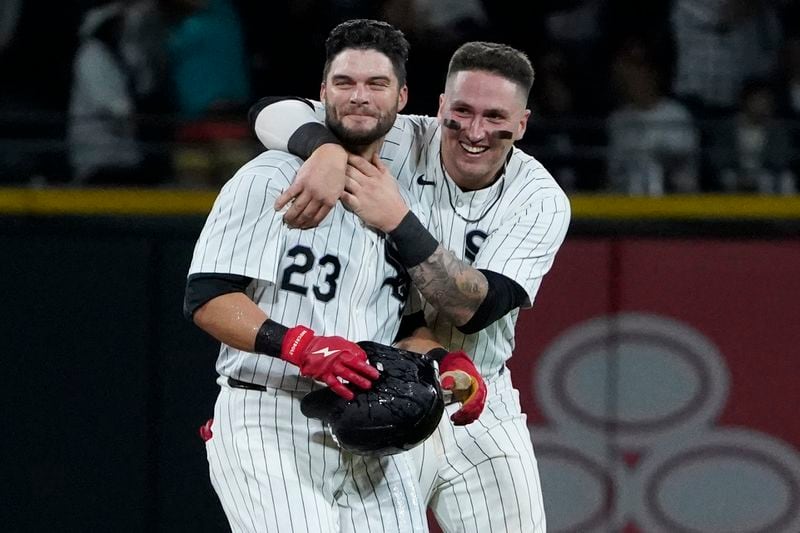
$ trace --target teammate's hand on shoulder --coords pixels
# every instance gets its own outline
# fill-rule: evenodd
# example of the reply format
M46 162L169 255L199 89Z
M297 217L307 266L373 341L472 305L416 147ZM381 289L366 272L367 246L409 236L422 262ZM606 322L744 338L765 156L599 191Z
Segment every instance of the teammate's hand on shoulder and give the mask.
M410 209L401 194L396 179L381 161L379 155L375 154L371 161L355 155L348 155L347 176L345 188L342 198L343 203L363 221L370 226L387 233L396 228Z
M348 400L353 398L354 394L342 381L346 381L362 389L369 389L380 374L378 370L369 365L366 353L358 345L340 336L316 336L312 330L303 326L297 326L288 330L283 340L281 358L299 367L301 375L321 381L330 387L333 392Z
M333 208L343 192L345 184L345 170L347 166L347 154L341 146L333 144L325 144L316 149L300 168L293 182L276 200L274 207L278 212L291 202L290 206L283 218L284 222L291 227L306 229L317 226Z
M487 387L482 377L467 354L462 351L448 353L443 357L439 365L440 373L440 382L443 388L451 391L455 399L462 403L462 407L450 417L454 425L465 425L473 422L478 419L484 408L487 396Z

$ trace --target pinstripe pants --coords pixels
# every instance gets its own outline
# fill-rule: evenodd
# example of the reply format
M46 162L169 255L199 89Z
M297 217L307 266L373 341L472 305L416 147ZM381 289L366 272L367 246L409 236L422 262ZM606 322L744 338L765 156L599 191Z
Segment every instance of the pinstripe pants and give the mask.
M252 532L336 533L347 532L417 533L427 531L425 508L408 454L377 458L358 457L341 451L319 421L305 417L300 410L300 401L306 392L269 389L265 392L230 388L220 379L221 390L216 403L212 438L206 442L211 480L233 531Z
M525 416L521 411L518 391L512 387L510 372L506 369L504 373L487 381L488 395L485 409L478 421L466 426L454 426L448 418L459 406L451 404L436 431L423 445L411 451L420 481L420 485L439 524L445 532L545 533L546 525L538 468Z

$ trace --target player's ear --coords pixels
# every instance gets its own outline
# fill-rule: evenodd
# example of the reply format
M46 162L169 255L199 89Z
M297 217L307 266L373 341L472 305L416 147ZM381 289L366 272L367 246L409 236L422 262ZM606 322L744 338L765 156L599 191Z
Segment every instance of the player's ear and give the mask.
M408 97L408 90L407 85L403 85L400 89L398 96L398 112L403 110L403 109L407 103Z
M326 83L323 81L320 86L320 100L321 102L325 102L326 100L325 96L326 92Z
M445 95L443 92L439 97L439 107L437 113L437 118L441 120L443 118L444 114L445 99Z
M526 109L523 114L522 118L521 118L517 129L517 133L514 138L514 141L522 139L526 130L529 117L530 117L531 111L530 109Z

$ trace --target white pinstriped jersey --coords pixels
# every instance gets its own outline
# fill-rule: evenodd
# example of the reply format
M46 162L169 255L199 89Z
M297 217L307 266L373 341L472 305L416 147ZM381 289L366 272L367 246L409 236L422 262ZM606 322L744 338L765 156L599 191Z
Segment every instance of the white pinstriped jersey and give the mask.
M533 157L514 147L506 164L505 172L492 186L475 191L461 191L444 170L440 160L441 132L437 118L401 114L387 135L380 155L397 179L410 207L443 246L474 267L500 273L517 282L526 291L529 307L533 304L543 277L551 268L557 251L565 238L571 214L568 198L548 171ZM484 376L491 376L500 371L514 350L514 332L519 309L515 309L475 334L463 334L428 303L423 303L427 324L434 330L438 339L451 350L463 350L471 356L476 366ZM324 107L315 101L315 114L319 120L324 120ZM411 305L414 311L421 306L418 302Z
M525 290L530 307L533 303L543 278L552 266L556 253L565 237L570 219L570 206L567 197L551 175L536 159L516 148L512 149L503 174L492 186L474 191L462 191L446 173L440 159L440 128L436 120L428 117L401 117L398 123L410 123L403 131L424 130L427 143L417 148L422 151L409 157L407 161L422 158L425 166L418 166L415 176L402 168L395 173L406 196L415 198L410 207L424 220L428 219L427 227L434 237L457 257L475 268L493 271L514 280ZM515 309L477 333L464 334L426 302L423 307L428 325L434 330L438 339L451 350L463 350L471 355L476 366L484 376L497 375L514 350L514 332L519 309ZM400 146L409 141L400 140Z
M440 341L451 350L462 349L468 353L486 380L488 391L487 402L481 417L474 423L464 426L454 426L448 418L459 406L450 405L437 430L423 445L410 451L416 465L420 486L439 523L445 531L545 533L546 521L536 460L529 434L509 372L501 373L514 348L514 331L519 309L515 309L475 334L464 335L429 304L422 300L426 320ZM492 186L476 191L462 192L444 171L440 158L441 131L437 120L427 117L401 116L387 137L386 150L395 152L392 170L406 196L415 198L409 205L420 217L437 240L459 258L476 268L489 270L505 275L524 288L531 306L541 282L565 236L570 218L569 202L550 174L532 157L513 147L502 176Z
M356 216L338 204L317 228L309 230L291 229L282 222L282 214L273 210L274 201L292 181L302 161L298 158L282 152L268 151L248 162L223 187L213 206L195 247L189 273L220 273L246 276L253 279L246 292L272 319L289 327L301 324L313 329L317 335L338 335L354 341L369 340L390 344L396 335L406 295L406 277L398 274L397 263L390 255L383 236L365 227ZM217 362L217 370L220 375L284 390L311 390L312 380L300 376L297 367L274 357L250 353L222 344Z

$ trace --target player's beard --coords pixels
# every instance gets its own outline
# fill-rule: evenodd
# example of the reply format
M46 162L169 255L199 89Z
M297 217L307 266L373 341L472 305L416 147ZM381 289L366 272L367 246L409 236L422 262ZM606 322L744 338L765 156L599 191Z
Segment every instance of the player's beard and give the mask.
M353 153L362 153L365 148L386 135L391 129L396 119L397 112L396 108L384 114L377 115L373 115L377 121L376 125L369 130L355 131L346 127L339 118L333 106L326 103L326 125L342 143L347 150Z

